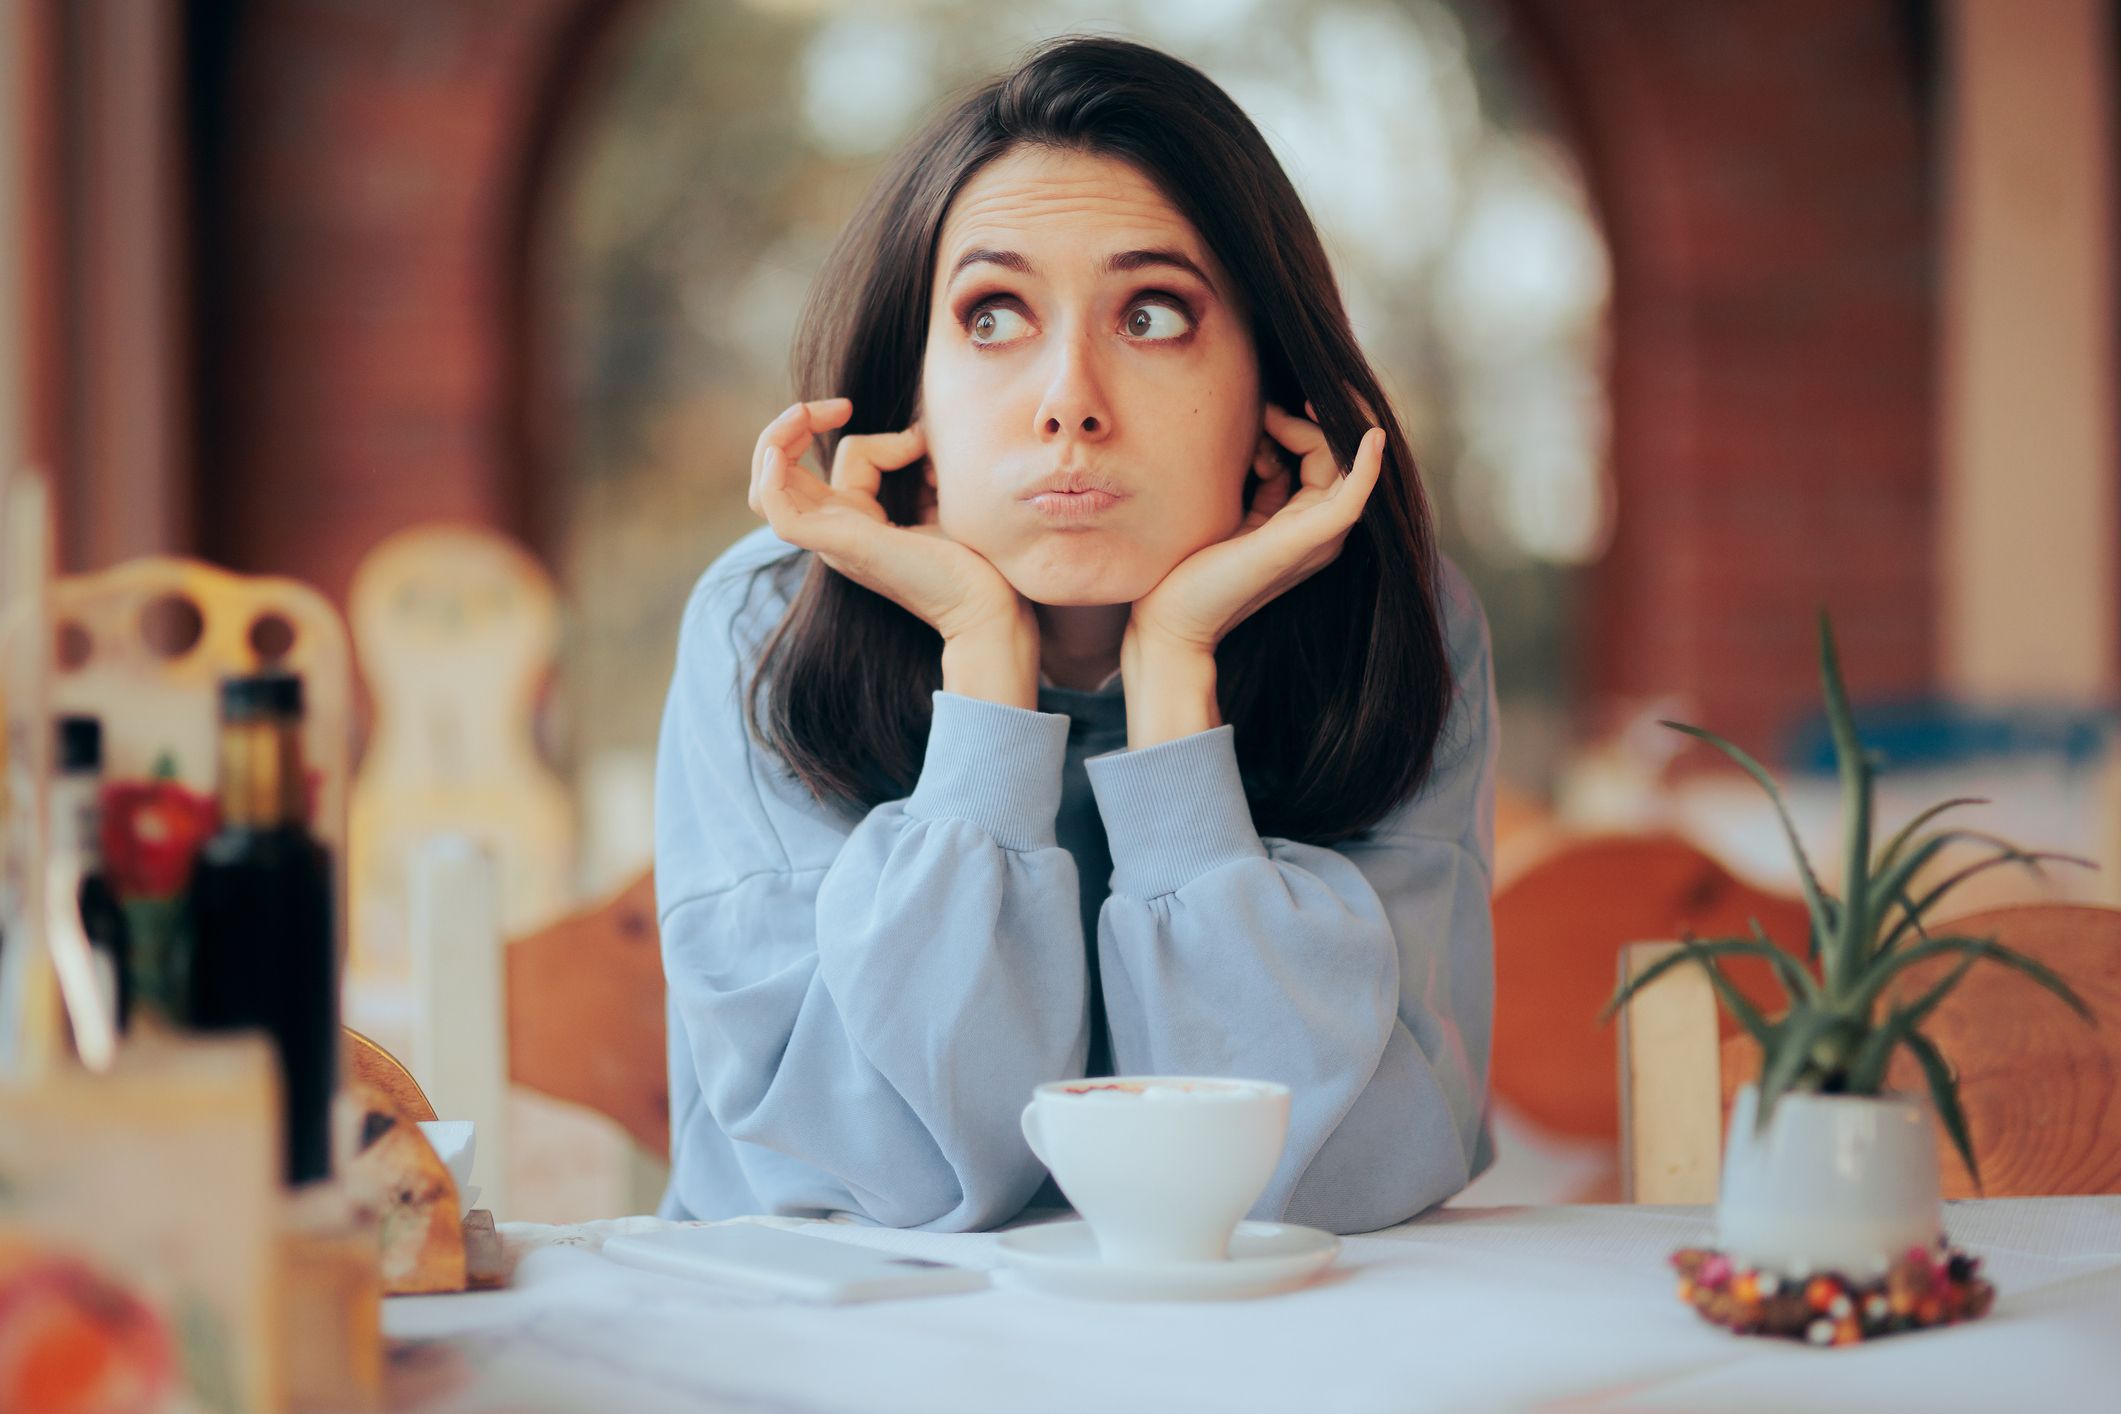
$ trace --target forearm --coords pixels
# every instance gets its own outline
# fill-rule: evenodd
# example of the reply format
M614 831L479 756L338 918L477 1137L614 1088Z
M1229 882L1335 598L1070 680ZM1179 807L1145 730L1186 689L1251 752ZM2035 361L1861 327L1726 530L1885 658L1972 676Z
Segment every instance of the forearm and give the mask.
M1014 620L982 626L945 639L942 654L943 690L962 696L1036 711L1039 676L1039 637L1034 611L1025 602Z
M1130 625L1122 643L1121 669L1127 716L1128 749L1140 749L1212 729L1223 724L1217 694L1217 670L1213 651L1166 641Z

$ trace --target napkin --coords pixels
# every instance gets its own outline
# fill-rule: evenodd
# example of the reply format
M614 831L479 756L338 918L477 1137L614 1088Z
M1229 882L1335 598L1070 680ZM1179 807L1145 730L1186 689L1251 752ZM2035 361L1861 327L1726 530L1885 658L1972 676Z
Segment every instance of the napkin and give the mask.
M473 1207L481 1189L469 1182L473 1168L476 1138L474 1122L465 1120L445 1121L420 1121L417 1126L451 1174L460 1199L460 1217Z

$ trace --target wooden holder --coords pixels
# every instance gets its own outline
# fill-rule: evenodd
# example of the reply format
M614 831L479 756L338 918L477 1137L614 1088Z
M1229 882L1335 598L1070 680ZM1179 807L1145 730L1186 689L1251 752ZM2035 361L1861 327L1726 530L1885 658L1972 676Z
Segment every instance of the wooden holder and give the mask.
M344 1211L291 1221L282 1234L279 1247L279 1303L282 1382L287 1406L292 1409L370 1410L382 1402L385 1361L380 1319L382 1290L375 1223Z
M98 1379L124 1378L128 1407L276 1408L281 1350L276 1277L282 1155L276 1061L267 1042L257 1036L135 1037L119 1050L112 1071L99 1075L59 1063L34 1082L0 1085L0 1245L56 1278L15 1294L49 1301L56 1286L107 1293L95 1300L76 1299L74 1309L109 1353ZM0 1356L0 1408L21 1396L8 1387L10 1359ZM64 1360L70 1352L48 1348L43 1355ZM128 1310L122 1324L108 1313Z

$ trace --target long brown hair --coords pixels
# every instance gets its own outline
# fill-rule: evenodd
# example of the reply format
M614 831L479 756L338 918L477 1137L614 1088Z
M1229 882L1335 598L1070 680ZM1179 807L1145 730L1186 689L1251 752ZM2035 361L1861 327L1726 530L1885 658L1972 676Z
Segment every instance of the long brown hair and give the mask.
M1453 691L1439 605L1437 549L1414 458L1376 377L1353 338L1326 255L1304 206L1255 126L1216 84L1192 66L1145 46L1107 38L1072 38L1051 43L932 123L893 160L844 230L810 293L794 358L800 398L851 397L855 412L844 434L899 429L916 415L938 236L955 195L989 161L1025 143L1107 156L1137 167L1193 225L1247 302L1264 398L1294 412L1310 400L1338 460L1347 466L1375 408L1388 437L1385 470L1334 562L1265 606L1230 633L1217 651L1219 704L1230 722L1255 826L1261 833L1322 844L1362 833L1411 795L1426 777ZM818 799L855 812L909 793L918 773L941 674L939 636L920 619L811 558L786 614L764 649L745 704L752 731ZM881 501L894 522L914 520L917 476L886 477Z

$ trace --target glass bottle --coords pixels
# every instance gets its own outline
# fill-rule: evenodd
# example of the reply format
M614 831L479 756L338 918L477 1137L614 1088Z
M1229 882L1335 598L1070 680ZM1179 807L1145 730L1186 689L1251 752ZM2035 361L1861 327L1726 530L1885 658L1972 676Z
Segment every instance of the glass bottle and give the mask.
M203 845L192 875L187 902L191 941L190 1022L197 1029L261 1028L271 1036L281 1061L286 1122L286 1177L290 1186L325 1179L331 1174L330 1116L337 1080L340 1034L332 865L329 853L308 827L308 786L301 741L303 699L301 678L282 672L226 679L222 685L218 772L219 830Z
M109 881L102 850L103 733L100 719L86 715L65 715L57 720L50 805L54 844L61 852L71 852L79 862L78 902L83 928L91 946L99 989L117 1030L124 1032L133 1006L128 922Z

